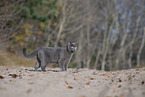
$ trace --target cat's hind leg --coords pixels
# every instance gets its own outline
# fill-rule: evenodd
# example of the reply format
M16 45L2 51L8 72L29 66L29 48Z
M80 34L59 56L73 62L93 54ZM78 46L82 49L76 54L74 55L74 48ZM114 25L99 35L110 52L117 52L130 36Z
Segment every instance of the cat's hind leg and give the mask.
M45 67L46 69L47 63L44 61L41 62L41 67L42 71L46 72Z
M35 64L35 68L34 66L35 70L36 72L37 70L40 66L39 62L37 61Z

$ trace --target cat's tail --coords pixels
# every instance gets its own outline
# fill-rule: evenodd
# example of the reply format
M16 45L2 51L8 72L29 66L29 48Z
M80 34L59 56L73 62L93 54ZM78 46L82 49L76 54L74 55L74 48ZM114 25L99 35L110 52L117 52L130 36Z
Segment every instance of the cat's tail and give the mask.
M26 52L26 48L24 46L23 51L23 55L28 58L32 58L32 57L36 56L40 48L39 48L34 51L30 53L28 53Z

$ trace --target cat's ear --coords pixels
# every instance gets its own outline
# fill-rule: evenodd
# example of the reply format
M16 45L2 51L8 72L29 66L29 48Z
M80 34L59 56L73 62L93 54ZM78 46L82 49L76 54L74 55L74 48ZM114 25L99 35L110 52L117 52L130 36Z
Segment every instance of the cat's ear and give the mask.
M73 43L69 42L68 45L71 45Z
M75 45L78 46L78 43L76 41Z

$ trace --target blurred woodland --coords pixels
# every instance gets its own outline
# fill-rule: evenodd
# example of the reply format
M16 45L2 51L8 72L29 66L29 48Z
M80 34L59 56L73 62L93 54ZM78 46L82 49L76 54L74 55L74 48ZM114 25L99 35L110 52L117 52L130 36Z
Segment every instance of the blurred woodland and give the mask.
M94 68L104 70L114 70L145 66L145 0L0 0L0 49L1 51L5 50L18 56L22 56L22 47L28 47L28 53L41 46L47 46L51 47L64 46L69 42L78 42L78 49L75 53L70 63L73 67L90 68Z

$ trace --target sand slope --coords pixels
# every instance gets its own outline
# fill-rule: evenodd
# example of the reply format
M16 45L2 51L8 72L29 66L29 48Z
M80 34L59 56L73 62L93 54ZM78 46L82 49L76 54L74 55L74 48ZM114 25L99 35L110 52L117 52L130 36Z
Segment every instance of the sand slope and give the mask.
M111 72L104 72L95 70L83 69L75 70L77 69L70 69L66 72L61 72L60 73L59 68L51 69L51 70L47 68L47 72L37 72L33 71L33 68L25 67L12 67L0 66L0 97L145 97L145 68L136 69L126 70Z

